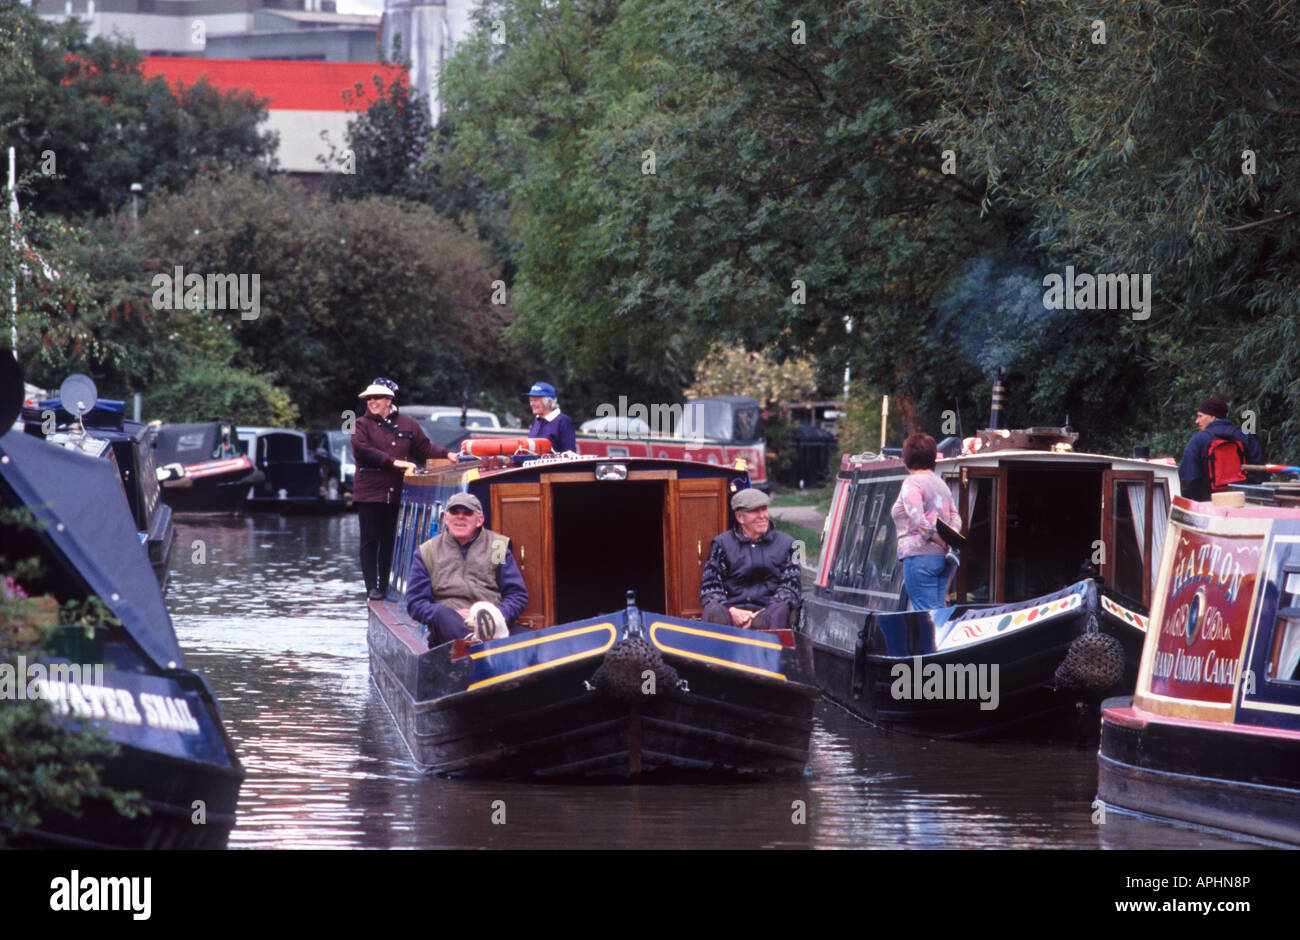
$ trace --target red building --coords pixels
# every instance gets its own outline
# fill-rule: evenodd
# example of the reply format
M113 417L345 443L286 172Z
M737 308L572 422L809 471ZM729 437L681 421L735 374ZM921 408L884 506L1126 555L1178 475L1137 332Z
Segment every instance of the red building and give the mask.
M347 124L374 96L374 75L380 75L385 85L408 80L406 66L372 63L186 58L149 56L142 69L146 77L163 76L171 85L194 85L202 75L213 85L222 90L247 89L269 99L267 127L279 134L278 167L285 172L313 174L328 172L318 158L329 156L331 142L341 151L345 148ZM364 97L359 106L355 99L349 107L343 93L359 86ZM328 135L328 142L322 138L322 131Z

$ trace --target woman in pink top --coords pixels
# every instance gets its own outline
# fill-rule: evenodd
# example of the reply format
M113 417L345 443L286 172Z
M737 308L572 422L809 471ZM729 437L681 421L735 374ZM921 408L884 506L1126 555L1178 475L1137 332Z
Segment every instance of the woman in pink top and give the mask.
M948 486L933 471L937 456L935 440L928 435L920 433L907 437L902 450L902 459L909 472L891 512L897 534L898 556L902 561L905 587L915 609L932 609L945 606L947 581L958 562L936 530L936 520L941 519L953 528L960 531L961 521Z

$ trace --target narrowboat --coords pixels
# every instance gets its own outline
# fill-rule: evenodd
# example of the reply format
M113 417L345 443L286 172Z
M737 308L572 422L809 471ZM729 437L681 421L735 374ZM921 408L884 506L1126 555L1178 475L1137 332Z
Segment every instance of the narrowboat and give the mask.
M73 374L62 384L58 398L40 400L34 405L23 405L22 416L26 433L54 445L108 460L115 468L141 543L146 547L149 560L159 584L165 587L175 534L171 508L161 499L159 479L150 429L147 425L125 418L125 402L99 399L94 383L86 376Z
M813 588L806 600L801 630L811 649L817 681L827 695L862 718L890 729L941 738L1026 734L1071 737L1092 733L1102 697L1124 688L1136 675L1169 503L1177 478L1173 461L1088 454L1072 449L1078 435L1066 428L985 431L965 441L945 440L934 471L949 484L968 539L949 592L951 606L929 611L908 610L891 511L908 471L900 459L866 454L842 458L823 537L823 548Z
M314 456L308 446L308 436L302 431L276 428L239 426L236 431L238 452L249 458L262 477L249 485L245 507L250 511L320 513L325 514L344 512L348 503L336 486L331 490L328 485L332 477L328 470L328 455Z
M734 466L739 459L745 461L752 485L767 492L771 486L766 473L766 457L761 408L756 399L735 396L695 399L682 404L629 405L624 395L617 404L602 405L596 410L609 412L584 422L576 429L575 448L580 455L618 460L645 458L686 460L720 466ZM447 413L432 414L431 419L418 416L433 410L409 405L401 412L418 418L432 439L443 446L454 447L470 435L486 437L498 435L508 440L519 436L520 430L495 426L496 417L489 414L477 427L471 418L468 427L459 427L459 408L454 419ZM461 431L458 436L447 431Z
M155 431L154 442L157 463L160 468L162 498L177 514L230 514L242 511L250 488L260 475L248 457L238 452L233 425L221 422L164 424Z
M807 763L814 705L819 694L794 631L760 632L700 622L700 580L712 538L730 523L730 495L750 483L745 470L677 460L649 459L603 460L575 455L551 455L520 464L507 457L469 458L406 474L389 598L369 601L368 638L372 677L420 771L462 776L632 778L658 771L718 774L800 774ZM454 641L427 650L423 628L406 614L405 589L417 545L440 531L442 506L459 491L473 493L485 507L486 527L509 537L530 598L510 636L484 642ZM490 450L468 440L465 452Z
M118 623L96 631L92 642L81 640L61 655L27 666L25 694L48 700L59 722L71 727L93 727L118 746L118 754L103 766L102 782L119 791L137 791L143 812L133 818L123 817L108 801L84 800L80 817L44 812L39 828L11 833L18 846L53 848L223 848L228 841L244 771L224 727L218 702L203 677L186 668L165 603L113 464L85 453L52 445L12 431L0 437L0 504L9 509L26 508L44 525L36 529L1 526L6 554L12 559L38 557L42 565L41 577L23 583L28 594L50 594L61 602L98 597Z
M1300 844L1300 514L1293 487L1241 486L1238 493L1215 494L1214 504L1174 498L1148 631L1133 695L1108 699L1102 708L1098 797L1108 809L1147 815L1288 844Z

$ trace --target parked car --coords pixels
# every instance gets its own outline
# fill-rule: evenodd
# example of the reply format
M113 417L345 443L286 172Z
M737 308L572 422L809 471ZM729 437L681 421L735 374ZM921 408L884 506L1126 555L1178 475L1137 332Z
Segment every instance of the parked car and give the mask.
M452 406L437 406L412 404L399 406L399 412L422 423L430 422L443 426L449 425L460 426L462 408ZM501 422L495 414L484 410L470 408L466 410L466 427L475 428L501 428Z

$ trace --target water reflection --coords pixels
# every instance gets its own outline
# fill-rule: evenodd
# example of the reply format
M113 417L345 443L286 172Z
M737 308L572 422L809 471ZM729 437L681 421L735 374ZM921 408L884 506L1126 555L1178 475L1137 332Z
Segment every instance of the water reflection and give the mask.
M357 517L289 517L254 515L231 521L180 525L168 599L188 663L212 683L247 771L231 847L322 848L1031 848L1236 848L1255 844L1148 820L1108 816L1104 827L1091 823L1096 785L1096 751L1057 746L936 742L880 732L826 703L819 707L809 773L801 779L714 784L568 784L446 780L417 774L384 704L370 682L365 634L364 593L357 562Z

